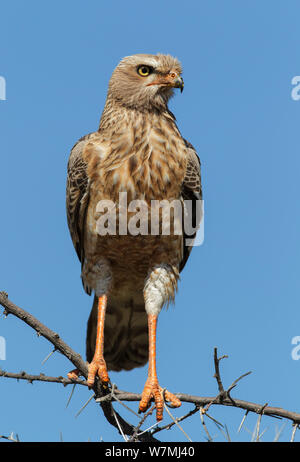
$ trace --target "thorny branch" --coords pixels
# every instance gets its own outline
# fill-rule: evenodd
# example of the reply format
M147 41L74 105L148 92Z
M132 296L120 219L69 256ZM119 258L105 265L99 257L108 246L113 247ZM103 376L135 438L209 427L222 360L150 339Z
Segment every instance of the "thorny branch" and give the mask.
M39 336L41 335L51 342L55 348L57 350L69 359L80 372L83 377L87 378L88 371L86 362L63 341L58 334L51 330L29 313L16 305L8 299L8 295L4 292L0 292L0 303L4 308L4 315L13 314L34 329L35 329ZM125 420L113 409L111 400L107 400L100 403L103 412L108 422L120 431L120 427L124 434L129 435L133 435L135 431L135 426L132 425ZM109 389L104 389L98 379L93 386L93 390L96 398L102 397L109 393ZM150 432L145 432L140 437L139 441L157 441Z
M173 422L161 427L155 425L144 431L140 431L142 425L148 416L152 414L153 408L143 416L138 425L134 426L125 420L113 409L112 402L119 402L129 409L123 402L131 402L140 401L141 394L128 392L117 389L115 385L105 389L98 380L93 387L95 401L99 403L108 422L116 428L126 441L128 441L126 435L131 436L130 441L158 441L153 435L176 425L183 431L178 424L192 415L199 411L204 428L206 428L203 419L205 415L213 420L219 428L222 425L206 413L212 405L220 405L244 409L246 413L240 425L240 430L249 412L258 414L258 422L256 432L256 439L259 440L259 430L262 415L286 419L292 421L292 434L291 441L294 441L296 431L300 424L300 414L277 407L272 407L267 404L262 405L230 397L230 393L240 380L252 372L247 372L239 377L225 390L221 377L219 364L222 359L227 358L227 355L217 357L217 348L214 348L214 357L215 377L217 382L219 393L213 397L206 397L196 396L180 393L174 394L183 402L194 404L194 408L179 418L172 418ZM8 299L8 295L4 292L0 292L0 303L4 308L4 315L13 314L34 329L40 335L46 338L54 346L54 350L58 351L70 360L74 366L78 369L83 377L87 378L87 364L78 353L74 352L60 337L57 333L51 330L29 313L16 305ZM30 382L39 381L62 384L64 386L75 384L88 387L85 380L72 380L62 377L51 377L43 374L35 375L29 374L24 371L17 373L6 372L0 369L0 377L11 378Z

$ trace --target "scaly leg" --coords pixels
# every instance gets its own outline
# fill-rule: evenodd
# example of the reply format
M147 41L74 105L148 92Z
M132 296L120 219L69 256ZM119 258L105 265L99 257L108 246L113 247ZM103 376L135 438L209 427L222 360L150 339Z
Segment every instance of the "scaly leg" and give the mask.
M87 382L90 387L94 385L95 378L97 374L101 380L102 384L107 384L109 381L106 365L103 355L104 351L104 329L105 317L107 302L107 295L103 295L99 297L98 308L97 328L96 341L96 345L94 355L92 362L88 365L88 377Z
M149 345L149 362L148 377L143 391L141 400L139 406L139 412L145 412L150 406L150 402L153 397L156 405L156 417L157 421L161 421L163 417L163 410L164 400L162 392L162 389L159 385L156 368L156 339L157 317L156 315L151 315L151 313L148 317ZM179 407L181 404L180 400L174 395L166 390L164 396L166 400L171 402L174 407Z
M103 356L104 350L104 331L105 315L107 303L107 295L103 295L99 297L98 304L97 328L96 339L96 343L94 355L93 359L88 367L88 375L87 382L89 387L93 387L96 375L98 375L103 385L105 385L109 382L108 371L107 373L106 363ZM75 369L68 374L69 379L74 379L78 378L78 370Z

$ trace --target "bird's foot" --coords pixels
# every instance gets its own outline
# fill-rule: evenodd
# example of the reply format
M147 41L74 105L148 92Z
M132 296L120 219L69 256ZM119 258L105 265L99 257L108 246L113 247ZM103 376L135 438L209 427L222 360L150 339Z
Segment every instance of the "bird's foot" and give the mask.
M150 375L147 379L144 389L142 393L142 397L139 406L139 412L145 412L150 406L151 399L155 399L154 400L156 407L156 417L157 421L161 421L163 418L163 412L164 400L170 402L173 407L181 407L181 402L175 395L164 389L160 386L156 377L151 377Z
M67 375L70 380L77 380L80 374L81 376L81 373L80 372L78 368L71 370Z
M87 383L89 387L93 386L95 381L95 377L97 376L99 377L101 381L103 386L107 386L109 382L109 378L107 370L106 363L103 357L94 357L92 361L88 366L88 374Z

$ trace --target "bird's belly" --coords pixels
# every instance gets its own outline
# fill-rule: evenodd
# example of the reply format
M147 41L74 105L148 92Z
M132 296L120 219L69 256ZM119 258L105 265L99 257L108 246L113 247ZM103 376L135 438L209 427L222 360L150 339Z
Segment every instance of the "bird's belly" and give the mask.
M112 272L113 286L118 290L124 290L143 291L145 280L150 271L156 267L162 265L167 265L177 273L178 265L182 258L182 240L181 236L123 236L118 235L114 236L102 236L97 239L93 252L87 252L83 272L83 276L90 288L95 289L98 279L104 276L101 268L98 272L99 262L105 261L110 267Z
M85 259L86 263L83 276L88 280L91 287L95 285L90 275L95 275L94 280L97 278L95 269L101 259L105 259L113 270L114 285L119 287L131 284L134 288L142 290L146 276L151 268L162 264L177 268L182 257L181 206L181 187L185 171L184 161L181 156L171 155L167 156L159 150L152 149L151 154L145 159L133 154L122 160L119 164L115 163L107 169L103 168L91 185L91 196L93 200L89 205L86 219L85 240Z

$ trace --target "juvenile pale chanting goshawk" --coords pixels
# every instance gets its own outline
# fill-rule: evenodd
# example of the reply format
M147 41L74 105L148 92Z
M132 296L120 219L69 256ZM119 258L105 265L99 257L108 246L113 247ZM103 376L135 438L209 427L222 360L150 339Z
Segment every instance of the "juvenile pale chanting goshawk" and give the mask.
M128 370L145 365L149 359L148 375L138 410L145 412L154 398L157 421L162 419L164 398L176 407L181 404L178 398L167 391L163 394L157 378L156 365L156 335L157 319L163 305L173 300L179 276L190 254L191 246L187 244L187 235L173 232L163 234L160 227L160 232L155 234L120 233L118 225L115 233L100 234L97 225L99 214L99 203L111 201L120 209L120 193L127 193L127 203L136 200L143 200L149 208L153 201L189 200L193 205L202 197L199 159L192 145L182 137L177 127L174 116L167 107L174 88L183 89L182 69L178 60L168 55L153 55L141 54L123 58L115 69L110 80L106 102L98 130L81 138L71 151L68 166L67 193L67 210L68 224L74 246L81 262L83 287L88 294L94 293L94 301L87 327L86 353L89 364L88 384L92 386L97 375L104 385L109 382L108 370ZM195 223L195 207L185 209L185 216ZM68 376L75 378L77 373L73 371Z

